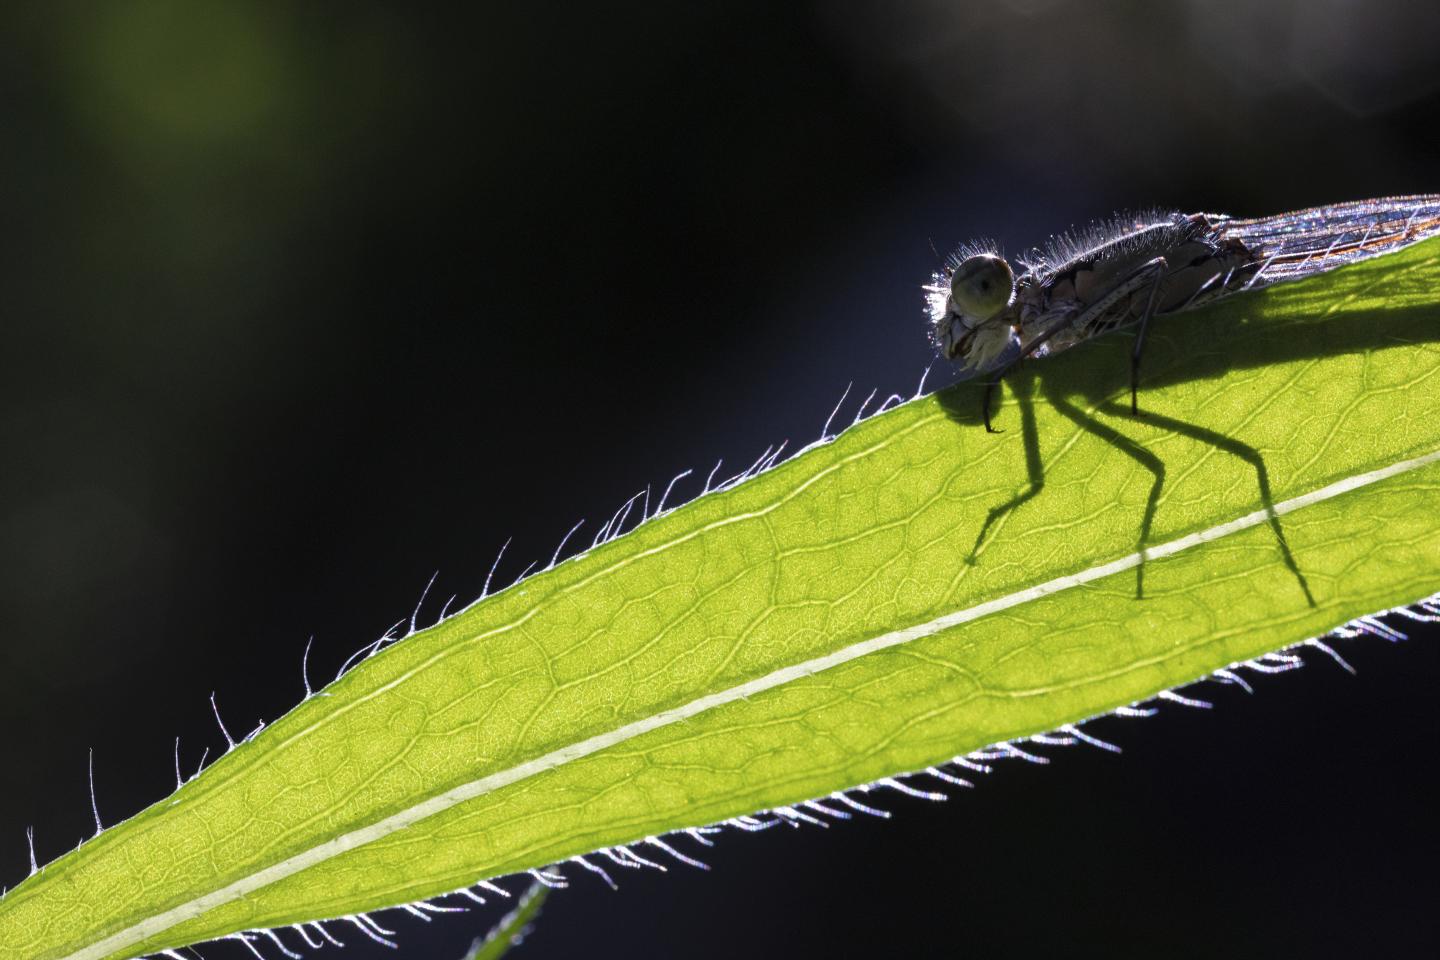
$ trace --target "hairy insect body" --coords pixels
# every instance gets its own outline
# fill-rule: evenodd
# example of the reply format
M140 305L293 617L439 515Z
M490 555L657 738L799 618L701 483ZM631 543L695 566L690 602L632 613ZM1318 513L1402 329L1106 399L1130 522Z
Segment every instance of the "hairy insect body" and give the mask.
M997 330L1013 332L1023 355L1046 356L1103 333L1145 322L1151 316L1185 310L1240 290L1298 279L1392 251L1440 234L1440 193L1351 202L1249 220L1208 213L1186 214L1155 211L1117 217L1076 234L1059 236L1021 260L1024 270L1017 278L992 243L964 246L925 287L933 341L941 353L971 373L1003 369L1019 357L997 348Z
M1401 248L1440 234L1440 193L1353 202L1248 220L1214 214L1146 213L1119 217L1075 235L1057 237L1021 263L1025 270L1018 276L990 243L966 246L925 287L933 342L940 355L957 363L963 374L992 374L991 390L1005 372L1025 358L1049 356L1117 329L1136 329L1131 359L1131 408L1138 413L1136 395L1141 354L1149 322L1154 316L1180 312L1237 291L1301 278ZM984 402L985 424L989 428L989 389Z
M1111 244L1084 253L1054 267L1029 271L1020 278L1018 327L1022 344L1055 330L1032 354L1040 357L1053 355L1083 341L1142 322L1153 295L1153 314L1161 315L1192 307L1243 286L1257 268L1253 252L1237 241L1221 239L1205 215L1176 216L1174 220L1146 226L1116 238Z

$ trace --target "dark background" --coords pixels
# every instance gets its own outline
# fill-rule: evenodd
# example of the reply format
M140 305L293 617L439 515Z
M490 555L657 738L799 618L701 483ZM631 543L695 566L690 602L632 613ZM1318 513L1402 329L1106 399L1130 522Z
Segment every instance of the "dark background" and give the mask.
M918 289L947 246L993 234L1014 251L1117 208L1147 204L1258 215L1333 200L1436 190L1440 93L1435 5L1322 2L855 4L472 5L462 14L377 4L7 4L0 12L0 373L0 880L12 885L26 874L25 825L47 861L91 833L85 757L93 746L100 810L110 824L168 793L175 735L189 764L221 743L206 698L214 690L234 732L297 702L301 648L313 633L316 677L410 611L433 570L441 571L421 619L450 595L475 596L496 549L513 535L500 579L548 553L578 517L603 518L635 490L721 458L740 468L775 440L810 441L847 383L909 393L929 361ZM1098 724L1127 754L1060 750L1048 769L1012 764L945 805L895 799L893 821L723 838L708 874L628 875L618 895L585 877L553 900L522 956L1344 956L1436 952L1437 644L1419 637L1396 647L1374 638L1346 645L1357 679L1321 660L1297 675L1264 679L1256 696L1219 689L1215 709ZM404 957L454 959L494 913L423 923L395 914ZM241 956L234 944L204 949L208 958Z

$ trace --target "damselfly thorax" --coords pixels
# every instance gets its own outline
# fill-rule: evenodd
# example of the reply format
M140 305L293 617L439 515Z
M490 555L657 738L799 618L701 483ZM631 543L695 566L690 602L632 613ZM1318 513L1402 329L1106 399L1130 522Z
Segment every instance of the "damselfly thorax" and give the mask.
M932 339L941 355L958 363L966 374L991 374L992 385L1023 358L1048 356L1114 330L1134 327L1137 336L1131 363L1132 412L1136 407L1138 368L1148 322L1155 316L1185 311L1237 291L1305 277L1399 248L1440 233L1440 194L1354 202L1255 219L1237 219L1217 214L1145 213L1118 217L1075 235L1057 237L1019 262L1023 269L1019 276L989 243L963 247L926 286ZM988 390L984 418L990 429Z

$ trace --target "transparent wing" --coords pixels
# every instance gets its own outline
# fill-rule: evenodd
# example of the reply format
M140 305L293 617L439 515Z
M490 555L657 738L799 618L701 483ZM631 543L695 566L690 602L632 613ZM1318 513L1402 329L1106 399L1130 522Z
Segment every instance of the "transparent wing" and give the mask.
M1245 286L1259 286L1304 277L1398 249L1440 234L1440 193L1414 196L1385 198L1318 207L1262 218L1219 221L1216 226L1219 239L1236 239L1249 250L1260 268Z

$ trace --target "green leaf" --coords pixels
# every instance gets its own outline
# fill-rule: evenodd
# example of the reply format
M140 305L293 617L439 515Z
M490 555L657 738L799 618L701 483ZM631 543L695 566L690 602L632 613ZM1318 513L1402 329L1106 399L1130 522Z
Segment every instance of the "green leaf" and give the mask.
M1147 349L1140 418L1127 413L1127 337L1102 340L1023 370L997 414L998 436L979 428L979 388L966 385L900 405L758 476L671 511L379 652L212 765L197 780L29 878L0 902L0 955L31 960L121 958L255 929L380 909L692 826L804 801L1096 716L1319 634L1348 619L1430 595L1440 578L1440 241L1156 323Z
M508 952L511 947L519 944L528 933L531 924L538 915L546 897L547 889L539 883L534 883L522 896L515 908L483 939L477 939L461 960L497 960Z

